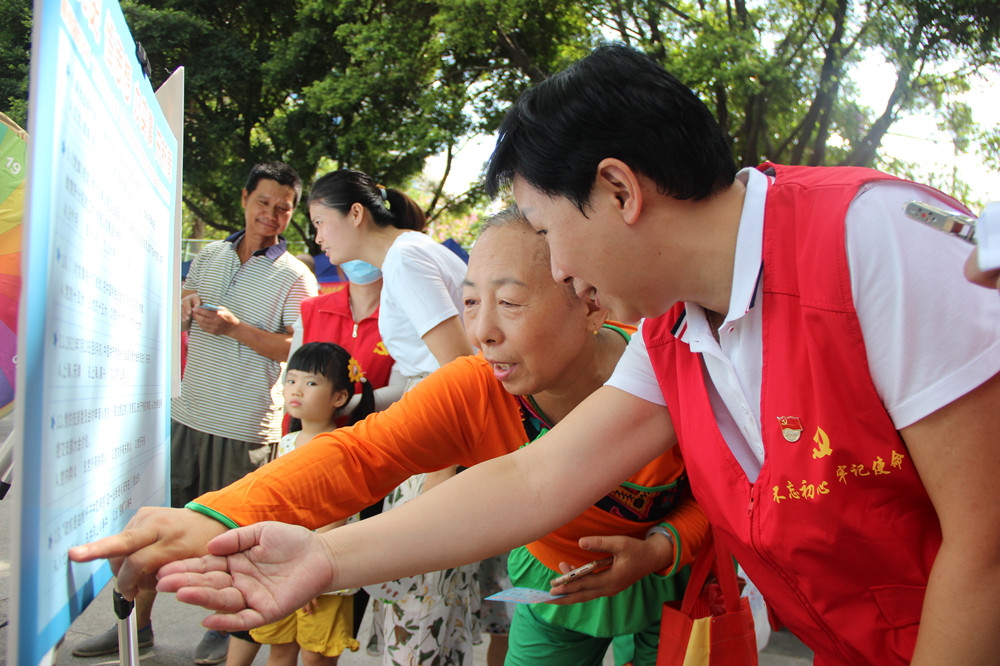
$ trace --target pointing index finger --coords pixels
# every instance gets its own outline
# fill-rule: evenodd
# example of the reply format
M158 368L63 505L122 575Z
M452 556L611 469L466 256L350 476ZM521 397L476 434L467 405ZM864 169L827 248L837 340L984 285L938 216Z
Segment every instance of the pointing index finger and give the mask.
M106 537L96 541L69 548L69 558L75 562L88 562L93 560L125 557L156 542L157 536L155 530L139 528L140 529L127 529L120 533Z

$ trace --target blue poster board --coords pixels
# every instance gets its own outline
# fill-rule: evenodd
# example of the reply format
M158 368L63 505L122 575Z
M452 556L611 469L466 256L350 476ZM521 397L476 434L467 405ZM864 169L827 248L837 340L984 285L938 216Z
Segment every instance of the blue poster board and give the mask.
M171 314L177 286L173 284L175 198L177 187L177 144L135 54L135 45L117 2L104 0L35 0L29 132L31 136L19 340L16 421L21 440L13 489L17 505L10 663L25 666L40 664L76 618L112 576L107 563L70 564L67 557L68 547L119 532L140 506L167 503Z

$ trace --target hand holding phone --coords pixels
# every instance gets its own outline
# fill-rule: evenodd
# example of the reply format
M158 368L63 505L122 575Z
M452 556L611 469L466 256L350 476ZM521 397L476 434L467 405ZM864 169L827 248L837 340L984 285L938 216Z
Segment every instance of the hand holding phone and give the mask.
M213 311L217 311L220 309L216 306L203 303L197 307L208 310Z
M614 562L614 557L608 557L603 559L590 562L556 578L552 579L550 583L552 587L560 586L592 573L598 569L610 566Z

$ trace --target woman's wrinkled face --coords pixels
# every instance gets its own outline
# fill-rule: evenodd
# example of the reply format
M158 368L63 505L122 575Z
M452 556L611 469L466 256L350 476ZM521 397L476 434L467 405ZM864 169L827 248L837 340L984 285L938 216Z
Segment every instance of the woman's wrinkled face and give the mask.
M558 389L563 382L569 381L584 354L593 353L588 341L595 326L590 307L577 297L569 285L556 283L550 273L548 250L544 239L526 224L512 222L486 230L477 241L471 253L463 293L465 329L472 344L480 349L507 391L516 395L536 394L545 391Z

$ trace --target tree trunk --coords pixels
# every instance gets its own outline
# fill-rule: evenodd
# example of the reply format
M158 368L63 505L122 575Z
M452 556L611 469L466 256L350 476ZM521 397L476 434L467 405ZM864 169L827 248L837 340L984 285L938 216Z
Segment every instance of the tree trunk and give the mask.
M858 145L844 160L844 166L872 166L878 149L889 128L896 119L899 108L910 96L912 92L912 78L917 49L920 41L924 26L921 25L914 29L908 44L907 51L897 72L896 82L887 102L884 111L861 140Z
M812 143L814 148L821 145L825 148L826 135L823 129L829 127L828 119L818 125L820 119L829 114L839 89L839 78L843 70L842 42L848 5L847 0L837 0L836 11L834 15L834 29L827 44L819 82L814 99L800 127L797 143L793 146L790 164L801 164L807 148ZM814 164L815 154L809 163Z

